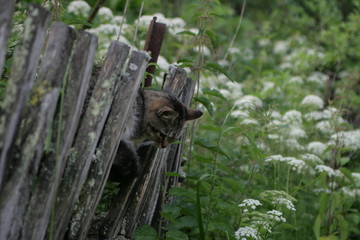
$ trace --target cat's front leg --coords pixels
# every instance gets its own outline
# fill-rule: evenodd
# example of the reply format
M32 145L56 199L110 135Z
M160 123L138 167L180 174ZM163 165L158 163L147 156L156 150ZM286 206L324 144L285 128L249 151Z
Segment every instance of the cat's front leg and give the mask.
M140 165L139 156L136 151L134 144L130 141L126 140L121 140L120 144L115 157L110 173L109 178L110 181L118 182L129 181L133 179L140 174Z

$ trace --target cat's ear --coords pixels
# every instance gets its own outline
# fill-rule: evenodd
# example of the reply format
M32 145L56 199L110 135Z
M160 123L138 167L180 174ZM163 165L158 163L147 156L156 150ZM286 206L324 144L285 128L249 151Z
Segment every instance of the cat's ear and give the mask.
M159 117L163 118L165 120L169 120L171 121L177 117L178 117L179 114L171 108L166 106L161 108L160 108L157 113Z
M201 117L203 113L199 110L198 109L194 109L188 108L187 110L186 121L193 120L197 119Z

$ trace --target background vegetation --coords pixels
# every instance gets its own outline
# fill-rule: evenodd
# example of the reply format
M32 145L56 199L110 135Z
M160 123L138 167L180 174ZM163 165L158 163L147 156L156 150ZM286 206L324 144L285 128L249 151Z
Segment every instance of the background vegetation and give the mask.
M158 63L157 79L159 83L170 63L178 63L187 69L191 77L197 81L197 89L193 104L203 109L205 114L199 122L188 127L189 139L187 143L186 163L183 168L187 178L181 187L171 189L170 193L177 196L177 204L165 206L162 215L169 223L162 227L167 230L166 236L160 236L149 226L141 227L135 234L134 239L339 239L360 239L360 163L360 90L360 2L356 0L276 0L272 1L256 0L249 1L211 0L174 0L170 1L146 0L141 18L137 21L142 0L132 0L126 15L121 40L142 49L148 24L154 15L158 16L158 20L167 23L168 30ZM97 59L101 62L110 42L116 39L122 18L125 1L107 0L92 23L89 30L100 37ZM78 1L60 1L57 8L52 1L36 1L53 11L57 11L60 20L79 28L85 23L96 0ZM14 31L9 43L6 66L0 85L1 89L5 86L11 62L12 50L17 43L26 6L26 1L18 4L14 20ZM136 39L133 34L138 26L138 33Z

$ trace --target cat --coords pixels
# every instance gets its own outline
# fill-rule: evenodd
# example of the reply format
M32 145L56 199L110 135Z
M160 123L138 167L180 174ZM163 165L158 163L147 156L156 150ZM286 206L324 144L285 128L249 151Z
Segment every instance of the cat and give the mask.
M183 133L184 126L187 121L198 119L202 116L202 112L196 109L188 108L183 104L174 96L170 93L162 91L146 90L140 89L125 125L125 129L110 172L109 180L115 182L119 182L133 178L139 175L140 169L140 158L136 150L135 143L139 143L145 140L149 141L158 148L165 148L170 144L178 140Z

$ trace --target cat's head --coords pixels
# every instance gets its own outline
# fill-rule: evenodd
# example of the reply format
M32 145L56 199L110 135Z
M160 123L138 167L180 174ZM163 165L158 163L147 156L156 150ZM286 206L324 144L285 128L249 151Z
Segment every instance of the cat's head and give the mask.
M185 123L188 121L197 119L202 116L202 112L200 110L188 108L184 105L175 97L170 94L164 92L147 90L145 93L145 104L146 106L145 111L144 133L148 139L148 140L153 141L155 146L164 148L181 137Z

